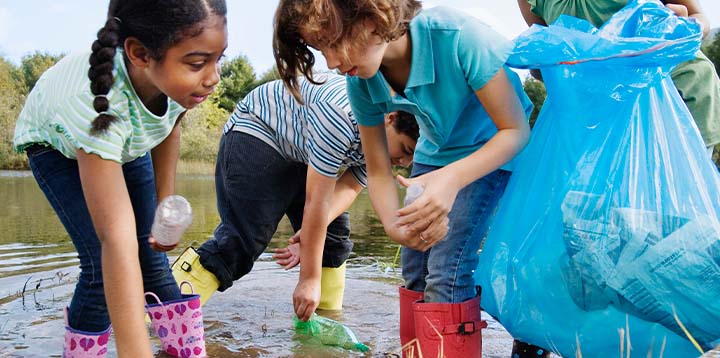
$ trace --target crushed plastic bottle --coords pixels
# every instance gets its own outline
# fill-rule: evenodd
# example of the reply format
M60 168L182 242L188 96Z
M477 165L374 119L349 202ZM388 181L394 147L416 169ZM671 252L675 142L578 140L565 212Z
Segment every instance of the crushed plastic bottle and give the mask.
M412 183L406 190L404 201L404 206L410 205L414 201L421 196L424 190L424 186L422 184L418 183Z
M360 341L351 329L341 323L328 318L323 317L313 313L310 319L306 322L301 321L295 315L293 318L294 325L296 332L302 334L318 338L323 345L337 346L345 349L354 350L361 352L368 352L370 348Z
M159 244L165 246L172 246L177 244L181 237L192 222L192 209L188 201L183 197L179 195L172 195L163 199L157 207L154 220L151 231L154 239Z

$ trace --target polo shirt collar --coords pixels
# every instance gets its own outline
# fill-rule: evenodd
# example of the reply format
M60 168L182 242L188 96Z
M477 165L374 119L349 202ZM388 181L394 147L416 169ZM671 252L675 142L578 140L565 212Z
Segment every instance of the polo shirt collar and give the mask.
M435 81L434 60L432 46L431 36L427 17L423 16L419 13L411 22L409 28L412 50L412 58L411 69L406 89L434 83ZM372 78L368 80L368 85L371 98L374 104L389 102L392 97L390 87L380 70Z
M412 49L412 61L410 74L406 88L416 87L434 83L435 81L434 61L431 35L429 27L428 18L421 13L420 11L410 23L410 37Z

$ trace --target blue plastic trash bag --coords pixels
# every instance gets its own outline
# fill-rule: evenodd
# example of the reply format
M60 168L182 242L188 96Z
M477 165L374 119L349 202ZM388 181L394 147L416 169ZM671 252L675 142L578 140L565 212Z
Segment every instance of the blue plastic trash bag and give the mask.
M513 336L567 356L606 357L630 350L633 357L688 357L700 355L675 318L673 312L705 351L720 342L720 179L691 116L668 75L677 63L693 58L701 43L700 27L693 19L679 18L658 1L642 0L632 1L599 29L593 28L588 22L565 16L549 27L534 26L518 38L508 64L521 68L541 68L548 96L533 130L529 144L521 154L483 248L474 278L482 287L482 308L499 320Z

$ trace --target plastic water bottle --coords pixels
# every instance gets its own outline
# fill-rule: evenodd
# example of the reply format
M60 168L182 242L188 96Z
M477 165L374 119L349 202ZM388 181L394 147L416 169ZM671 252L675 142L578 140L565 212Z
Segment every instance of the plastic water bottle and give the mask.
M424 190L424 186L422 184L418 183L412 183L406 190L406 191L404 199L404 206L407 206L414 202L418 197L420 197Z
M328 318L323 317L313 313L310 319L306 322L301 321L297 317L293 317L294 325L296 332L302 334L318 338L323 345L337 346L342 348L364 352L369 351L369 347L359 341L359 340L352 330L341 323Z
M154 238L157 243L164 246L172 246L177 244L181 237L192 221L192 209L188 201L183 197L179 195L172 195L163 199L157 207L154 220L151 231Z

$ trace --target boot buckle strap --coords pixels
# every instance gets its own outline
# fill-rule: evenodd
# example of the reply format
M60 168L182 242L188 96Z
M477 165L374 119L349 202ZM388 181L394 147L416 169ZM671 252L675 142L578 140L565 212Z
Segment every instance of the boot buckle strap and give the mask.
M192 268L192 265L186 261L183 261L180 266L181 269L186 272L191 272Z
M459 325L458 329L458 333L462 335L469 335L475 332L476 329L474 321L467 321L469 322L464 322Z
M444 334L452 334L457 333L463 335L470 335L476 332L480 328L486 327L486 323L483 321L467 321L461 323L457 325L451 325L444 327Z

